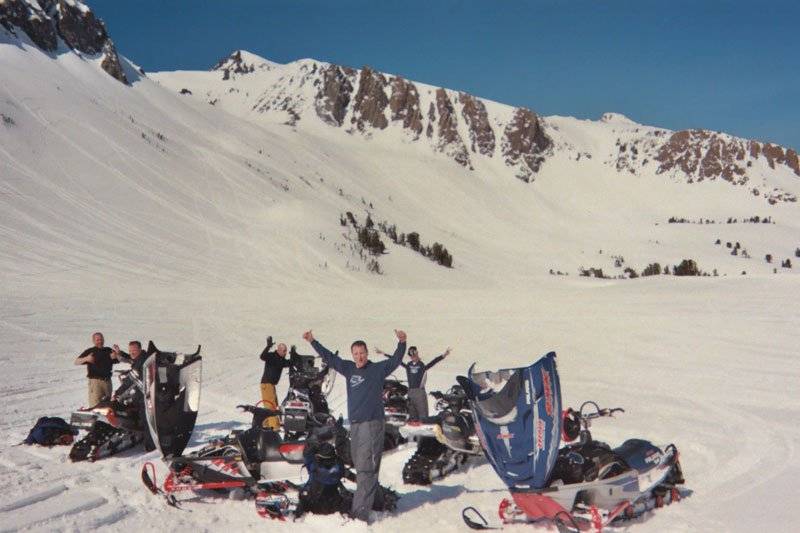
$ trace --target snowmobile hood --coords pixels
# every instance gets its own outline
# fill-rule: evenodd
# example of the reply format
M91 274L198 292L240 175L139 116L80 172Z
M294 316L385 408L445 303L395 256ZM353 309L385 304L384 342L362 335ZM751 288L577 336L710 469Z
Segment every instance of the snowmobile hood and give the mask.
M153 441L165 458L175 457L180 455L188 443L195 425L199 407L202 359L199 354L200 346L194 354L184 354L173 352L162 352L150 341L147 352L148 356L143 365L143 383L147 424Z
M469 368L468 377L459 379L471 400L472 412L476 422L476 429L485 454L497 473L511 490L539 489L545 487L555 464L560 444L562 406L559 379L556 364L556 353L550 352L535 363L527 367L474 373L475 363Z

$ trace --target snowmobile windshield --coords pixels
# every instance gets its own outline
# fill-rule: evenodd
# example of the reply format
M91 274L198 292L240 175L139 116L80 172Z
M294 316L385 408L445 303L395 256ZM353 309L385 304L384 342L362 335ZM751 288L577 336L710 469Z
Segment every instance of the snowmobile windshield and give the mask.
M522 384L521 370L515 370L506 378L504 384L501 380L502 376L498 373L488 374L485 382L479 384L488 389L485 393L483 389L477 398L476 407L482 416L493 423L502 424L507 419L516 417L516 408ZM502 387L498 391L495 387Z

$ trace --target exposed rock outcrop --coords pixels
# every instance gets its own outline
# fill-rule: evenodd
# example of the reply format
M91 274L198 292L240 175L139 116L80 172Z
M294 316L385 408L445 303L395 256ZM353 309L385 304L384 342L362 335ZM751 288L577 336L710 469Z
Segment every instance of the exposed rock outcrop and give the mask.
M423 118L420 106L420 98L416 86L412 83L400 77L395 77L391 84L391 96L389 100L389 107L391 111L391 121L401 121L403 128L410 130L413 134L414 140L418 139L423 129L422 122Z
M385 110L389 102L384 90L387 84L387 80L381 73L377 73L370 68L365 66L360 73L358 90L354 99L351 123L355 125L359 131L365 131L366 126L381 129L385 129L388 125L388 121L385 115Z
M25 32L32 42L44 51L54 52L58 49L58 37L71 49L86 55L102 55L101 67L114 78L124 83L129 83L122 67L119 57L102 21L98 19L88 7L78 0L4 0L0 5L0 24L16 35L16 27Z
M56 26L48 15L36 2L30 3L23 0L5 0L0 6L0 24L13 34L16 35L15 27L25 32L32 42L45 51L54 51L57 47L57 39Z
M447 93L444 89L440 88L436 90L436 111L438 114L438 125L437 129L438 137L437 146L438 150L449 155L454 158L456 162L463 166L471 167L469 155L463 140L457 130L457 115L454 107Z
M692 179L699 181L720 177L740 186L748 181L747 170L752 164L752 160L764 156L770 168L775 169L777 164L788 167L795 175L800 176L800 167L796 151L767 143L763 144L756 141L750 141L708 131L695 129L675 132L659 149L654 159L660 163L656 173L661 173L677 169L684 173Z
M480 100L471 95L461 92L459 98L462 105L462 115L469 129L471 146L471 150L490 157L494 154L495 146L495 134L490 124L485 104Z
M762 145L755 141L751 141L751 152L758 151L759 147L761 152L767 160L769 166L773 169L778 165L784 165L792 170L795 175L800 176L800 163L797 152L791 149L785 149L780 146L767 143Z
M315 109L318 116L325 122L334 126L341 126L347 112L353 90L351 79L356 72L352 69L330 65L322 71L322 83L315 99Z
M507 125L504 131L502 145L502 152L507 165L518 165L517 177L528 183L533 180L533 176L539 169L552 145L551 141L544 131L537 115L527 108L517 108L511 120Z

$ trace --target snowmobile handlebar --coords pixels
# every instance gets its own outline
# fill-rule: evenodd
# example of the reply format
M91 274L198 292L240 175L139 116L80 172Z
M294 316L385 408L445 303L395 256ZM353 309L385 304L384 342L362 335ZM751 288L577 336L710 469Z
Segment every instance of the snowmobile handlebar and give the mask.
M284 413L279 409L272 409L260 407L252 405L241 404L236 407L255 416L253 417L261 417L265 418L270 417L282 417ZM335 417L327 413L313 413L308 416L307 422L310 426L320 428L335 425L336 421Z
M579 410L579 417L585 420L589 420L604 417L611 417L618 412L624 412L624 408L600 408L596 402L592 401L586 401L581 406ZM584 412L587 406L590 406L594 408L594 412Z
M266 417L276 416L280 416L282 414L280 410L275 410L266 408L258 407L251 405L237 405L237 408L242 410L243 412L247 412L253 414L257 414L262 415Z

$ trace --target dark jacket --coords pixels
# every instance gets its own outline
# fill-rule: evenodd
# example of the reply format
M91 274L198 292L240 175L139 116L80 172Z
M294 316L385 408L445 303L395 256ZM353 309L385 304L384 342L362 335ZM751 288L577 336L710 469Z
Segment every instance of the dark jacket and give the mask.
M277 385L281 377L283 369L291 366L293 362L293 357L282 357L274 351L269 351L272 345L267 345L260 355L260 359L265 362L262 376L261 383L267 383Z
M362 368L358 369L353 361L346 361L337 355L331 352L315 340L311 343L313 347L327 365L333 368L346 378L347 393L348 417L351 424L356 423L384 419L384 413L382 397L384 379L396 369L400 364L406 348L406 343L400 341L394 354L386 361L374 362L370 361Z
M95 363L84 363L87 367L87 378L110 379L112 372L112 366L119 362L111 357L112 349L108 347L96 348L98 347L91 347L82 352L80 357L84 357L88 355L94 355L95 359Z
M120 351L120 355L122 359L118 362L128 363L139 379L143 379L142 371L143 365L148 356L146 353L142 352L136 359L132 359L130 355L124 351Z
M408 388L411 389L424 388L426 380L426 372L431 368L444 359L444 354L442 354L433 359L431 362L426 364L421 361L417 362L412 361L408 363L400 363L405 368L407 375ZM385 357L390 357L387 353Z

